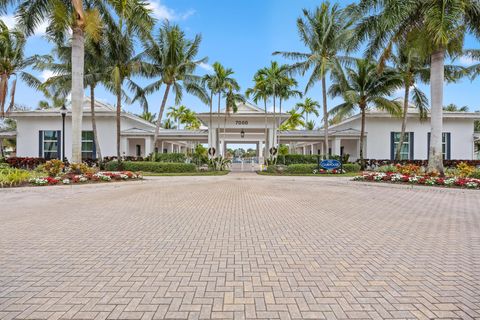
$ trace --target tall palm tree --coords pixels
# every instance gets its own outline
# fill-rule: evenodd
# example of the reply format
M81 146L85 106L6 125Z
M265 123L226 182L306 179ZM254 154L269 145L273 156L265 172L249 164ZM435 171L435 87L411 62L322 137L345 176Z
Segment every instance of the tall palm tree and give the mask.
M17 5L16 13L20 27L30 36L42 22L48 22L47 35L57 43L64 43L67 37L71 37L72 85L71 93L72 97L72 161L81 163L81 137L84 91L83 77L84 67L84 49L85 35L88 34L94 38L98 36L102 24L112 24L116 20L111 13L116 13L128 22L133 30L146 37L154 23L154 19L150 16L151 10L147 8L145 1L138 0L18 0L5 0L0 2L0 11L5 11L10 4Z
M284 123L281 127L281 130L285 131L286 130L297 130L298 127L305 127L305 122L301 113L297 112L297 110L293 109L286 112L289 114L289 117Z
M184 116L188 109L186 106L182 105L178 107L177 108L172 106L168 109L169 111L167 114L167 116L175 121L177 121L177 128L180 128L180 123L183 116Z
M196 118L196 113L189 109L186 109L180 116L180 120L183 125L184 123L184 128L188 130L197 130L199 129L201 124L197 117Z
M30 57L25 57L25 51L26 37L23 32L17 29L10 30L0 19L0 117L4 117L5 113L5 106L7 99L10 78L15 77L11 84L10 97L10 103L8 109L11 109L15 103L15 95L17 78L20 77L28 85L38 89L41 83L36 77L25 71L26 68L33 65L46 57L37 55Z
M401 111L400 103L387 99L393 92L402 86L402 79L396 70L387 68L381 73L377 72L377 65L369 60L363 59L357 59L352 67L348 67L343 70L338 64L332 75L332 84L329 89L329 94L333 97L341 97L345 101L329 111L334 116L340 114L352 113L353 110L359 109L361 114L360 154L361 168L365 169L364 152L365 119L367 109L374 107L377 109L386 111L394 115L400 115Z
M104 33L103 32L101 38L95 40L87 36L85 44L84 71L84 82L85 87L89 87L90 93L90 107L93 138L95 145L97 159L103 161L96 122L95 105L95 89L102 83L108 80L108 75L106 72L111 62L107 60L105 48L108 44ZM58 107L62 105L68 95L71 91L72 73L71 75L72 68L70 59L71 55L72 47L68 46L58 45L54 52L60 62L50 62L41 64L39 68L52 71L54 75L45 81L42 87L47 98L51 96L54 102L57 101ZM54 92L53 95L48 92Z
M139 91L143 91L138 84L133 81L133 77L138 76L150 76L150 71L149 67L142 59L142 55L135 55L134 41L135 33L135 27L122 17L116 21L111 21L108 25L109 29L105 36L104 56L109 65L104 68L106 78L103 83L107 89L116 95L116 150L118 161L121 161L121 123L122 101L132 102L124 90L125 83L130 90L138 94Z
M393 0L388 1L362 0L354 8L355 14L366 14L367 16L360 20L357 29L359 39L369 38L368 49L368 54L372 55L380 53L383 61L387 59L396 43L407 43L416 47L422 55L430 60L431 118L431 135L428 170L443 173L442 133L443 129L443 112L444 62L447 55L454 57L462 53L463 44L466 32L471 32L475 37L480 37L480 2L468 0L453 0L449 1L441 0L415 1Z
M163 121L162 126L162 128L167 129L177 129L177 127L172 120L173 119L167 118ZM153 122L154 123L156 123L156 117Z
M308 118L309 114L313 114L318 117L319 115L318 108L319 110L320 105L318 102L310 98L306 98L304 102L300 102L296 104L296 110L300 111L302 115L305 115L305 119L308 124Z
M279 54L287 58L297 61L289 68L295 72L304 75L308 70L312 69L312 73L309 77L305 90L305 94L313 87L316 82L321 81L323 102L323 117L324 137L326 149L328 150L328 114L326 77L338 61L345 61L350 59L339 54L348 48L351 33L349 29L351 25L352 20L348 18L345 11L336 4L331 5L327 0L313 11L303 10L303 17L297 19L297 27L301 40L308 49L308 53L296 52L274 52L274 54Z
M212 74L207 75L202 78L202 83L205 84L210 91L210 96L208 100L210 104L210 124L213 121L212 116L213 96L216 94L218 99L217 112L217 134L220 134L220 116L221 100L222 96L226 98L227 94L230 90L234 91L238 91L240 87L238 83L232 76L235 72L230 68L225 68L220 62L216 62L212 65L213 69ZM225 137L225 129L227 113L227 106L226 106L224 122L224 129L223 134ZM220 139L217 136L217 144ZM218 148L218 145L215 147Z
M402 116L402 122L399 140L395 153L395 160L399 161L401 156L401 152L405 138L406 128L407 124L409 104L411 100L419 112L420 119L425 119L428 111L428 99L421 89L416 84L421 81L428 79L429 69L426 60L419 57L419 56L412 47L398 46L396 55L392 55L392 60L394 65L402 79L404 92Z
M253 81L254 81L254 87L246 89L246 97L249 98L251 97L256 104L263 100L264 105L265 119L264 135L265 139L264 148L264 157L266 158L268 151L268 144L267 146L268 139L267 116L268 115L267 104L268 99L271 94L270 88L267 84L265 79L265 75L260 72L260 70L255 73Z
M159 90L164 83L165 89L159 111L155 131L153 144L155 146L158 136L165 107L171 90L175 92L175 103L179 105L183 96L183 89L185 88L187 92L200 98L204 103L208 103L208 95L206 91L200 84L201 78L193 73L198 65L207 61L207 58L197 59L201 39L201 35L196 35L193 40L187 39L185 33L178 25L171 24L167 20L162 26L154 39L145 45L145 50L142 54L143 58L150 63L150 69L149 74L153 77L158 77L158 79L144 89L145 94L149 94Z
M311 120L305 123L305 129L308 130L315 130L315 122L312 120Z
M274 127L273 126L274 133L274 137L273 142L275 147L276 141L276 106L276 102L280 95L280 93L284 93L285 87L287 82L289 78L287 74L287 65L279 65L276 61L272 61L269 67L262 68L258 72L263 77L267 90L270 94L273 101L273 105Z
M286 74L283 78L282 76L281 82L278 89L277 87L277 89L279 100L279 113L281 116L282 112L282 107L283 101L287 100L294 97L302 97L302 93L299 91L295 89L298 85L297 81L293 78L287 75ZM279 138L277 138L277 145L279 145ZM281 123L278 123L279 127L280 127Z

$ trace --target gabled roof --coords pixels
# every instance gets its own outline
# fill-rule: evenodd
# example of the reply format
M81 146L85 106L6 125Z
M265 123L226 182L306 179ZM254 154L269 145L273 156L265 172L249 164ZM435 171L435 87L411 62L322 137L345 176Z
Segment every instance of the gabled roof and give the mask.
M9 112L9 117L13 118L28 117L58 117L60 113L59 109L40 109L38 110L15 111ZM97 99L95 99L95 115L100 117L107 116L116 116L116 108L107 103ZM122 111L121 116L141 123L152 128L155 128L155 125L150 122L145 120L134 114L128 112ZM90 116L91 110L90 101L91 101L89 97L85 97L83 104L83 112L85 116ZM71 106L67 106L67 117L71 116Z

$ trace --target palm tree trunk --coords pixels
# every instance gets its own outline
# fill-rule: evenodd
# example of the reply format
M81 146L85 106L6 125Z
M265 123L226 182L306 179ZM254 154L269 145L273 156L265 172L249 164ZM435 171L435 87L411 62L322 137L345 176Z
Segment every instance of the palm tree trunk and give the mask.
M221 94L219 91L218 95L218 99L217 116L217 129L215 134L217 142L216 140L216 142L218 151L217 151L219 155L223 155L223 150L220 154L220 141L219 137L220 129L220 110L221 98Z
M395 158L396 161L400 161L400 155L401 151L404 141L407 122L407 118L409 101L409 97L410 83L406 81L405 86L404 99L403 114L402 123L399 142L396 149Z
M121 97L122 94L121 89L121 84L117 84L117 90L116 88L117 94L117 98L116 119L116 134L117 154L117 160L120 164L121 160L121 104L122 106Z
M430 76L431 92L431 132L429 156L428 167L428 171L432 172L436 171L442 175L444 174L443 162L442 145L443 117L443 93L444 71L444 58L445 52L443 49L439 49L432 54L431 59L431 72Z
M8 87L8 77L6 73L3 73L0 78L0 117L3 117L5 114L5 106L7 93Z
M276 110L276 96L274 93L273 100L273 119L274 117L273 126L273 143L274 143L273 147L277 148L277 153L274 155L273 156L274 164L276 164L277 157L278 153L278 149L276 144L277 140L277 135ZM274 89L275 91L275 88Z
M210 105L209 124L209 148L211 148L213 147L212 143L213 143L212 135L213 125L212 127L213 117L213 90L211 90L210 97ZM211 157L209 152L207 156Z
M364 146L365 126L365 120L366 116L365 112L366 106L364 105L360 105L361 115L361 125L360 144L360 160L361 170L365 170L365 165L364 152ZM328 151L327 149L327 153L328 155Z
M72 51L71 55L72 71L72 88L71 92L72 106L72 162L79 163L82 161L81 152L81 140L82 122L83 110L84 88L84 31L79 27L74 27L72 34Z
M264 103L265 117L265 137L264 150L265 148L264 157L265 161L264 161L265 163L268 155L268 146L269 148L267 141L268 141L268 137L267 120L267 101L268 100L264 99Z
M16 87L17 79L15 78L12 83L12 85L10 95L10 102L9 106L6 111L7 113L14 108L15 102L15 97Z
M326 80L324 75L322 78L322 89L323 107L323 111L324 131L325 148L326 152L326 159L330 158L329 157L329 143L328 138L329 140L328 125L328 116L327 99L326 84Z
M100 146L98 138L96 122L95 111L95 86L91 84L90 89L90 100L91 114L92 128L94 137L94 141L96 150L96 156L98 155L99 162L102 162L103 158L102 157Z
M169 82L166 86L166 87L162 101L160 108L158 117L156 122L156 126L153 143L153 153L155 153L155 149L156 141L157 141L160 129L162 117L168 97L171 86Z

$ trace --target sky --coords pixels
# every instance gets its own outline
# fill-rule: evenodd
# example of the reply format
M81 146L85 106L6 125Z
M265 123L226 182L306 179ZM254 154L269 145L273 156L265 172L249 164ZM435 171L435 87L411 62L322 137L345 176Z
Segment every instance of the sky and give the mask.
M297 35L296 20L301 14L303 8L313 9L321 2L317 0L243 0L239 1L227 0L151 0L150 4L155 16L159 21L154 30L155 34L164 18L179 24L191 39L196 34L202 34L199 58L208 57L208 62L197 69L197 74L202 75L211 71L211 64L216 61L234 70L234 76L241 86L242 92L253 85L252 79L255 72L275 60L284 63L290 62L277 56L272 56L273 51L307 51ZM480 102L478 98L479 79L473 82L465 79L455 84L449 84L445 86L444 104L454 103L460 106L467 105L471 111L480 110ZM44 99L42 94L20 82L16 94L16 102L32 109L36 108L40 100ZM41 26L34 36L27 40L26 55L41 54L49 54L53 46L42 37L45 26ZM182 104L197 112L206 112L209 108L195 97L185 93ZM149 112L158 113L164 87L158 92L149 96ZM116 101L113 95L100 87L96 94L97 98L113 105ZM305 95L321 102L321 89L319 83ZM479 41L467 36L464 48L480 48ZM124 105L124 110L137 114L143 112L138 104ZM13 16L8 14L0 18L11 27L15 22ZM306 83L305 77L298 76L299 90L303 91ZM285 110L293 108L298 99L292 99L284 104ZM47 79L51 72L32 72L41 79ZM455 62L467 66L475 62L462 58ZM147 79L134 79L143 87L153 80ZM329 109L340 103L339 99L332 100L328 98ZM429 97L429 86L419 85L425 92ZM174 106L174 98L171 94L167 106ZM338 1L342 5L347 5L352 1ZM398 91L395 96L402 97L402 92ZM319 126L320 119L314 119Z

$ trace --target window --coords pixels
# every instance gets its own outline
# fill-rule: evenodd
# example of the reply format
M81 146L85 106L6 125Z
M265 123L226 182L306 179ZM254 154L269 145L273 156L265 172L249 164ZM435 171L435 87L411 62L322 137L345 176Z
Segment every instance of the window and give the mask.
M82 131L82 160L89 159L95 159L96 155L96 154L93 131Z
M40 153L42 157L48 160L55 159L59 158L60 152L60 143L59 145L60 137L60 131L48 130L43 131L39 131L41 132L40 136L42 140Z
M136 148L136 155L137 157L141 157L141 145L138 145L137 143Z
M400 151L400 160L413 160L414 158L413 139L414 135L413 132L405 132L404 139L401 150ZM397 149L400 139L401 132L391 132L391 160L394 160L396 155Z
M451 158L451 133L449 132L443 132L442 135L442 155L444 160L450 160ZM429 131L428 136L428 145L427 154L429 157L430 147L430 142L431 134Z

